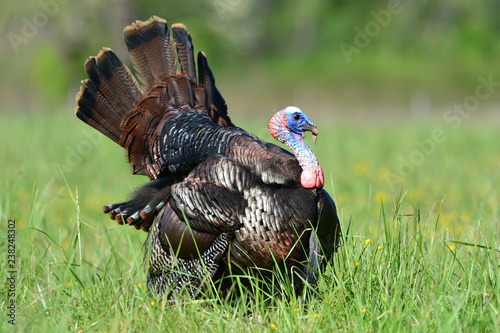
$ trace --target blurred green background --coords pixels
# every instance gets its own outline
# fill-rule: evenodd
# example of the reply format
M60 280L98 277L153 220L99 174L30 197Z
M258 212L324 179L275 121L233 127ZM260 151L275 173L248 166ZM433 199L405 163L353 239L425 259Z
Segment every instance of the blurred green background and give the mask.
M329 1L325 0L293 1L262 0L249 2L238 0L181 1L137 0L87 1L61 0L41 0L26 2L3 1L1 5L0 78L1 112L21 113L72 109L80 80L85 78L83 63L87 57L97 54L103 46L113 48L127 64L129 60L121 35L124 27L137 19L144 20L153 15L166 18L170 24L183 21L191 32L196 50L204 50L215 73L218 85L229 104L232 116L236 119L252 118L257 113L267 116L278 107L295 104L305 109L312 117L335 121L388 121L424 118L430 116L441 117L444 109L473 93L480 76L492 75L494 81L500 81L500 2L496 0L398 1ZM471 121L480 119L499 122L495 110L500 94L495 94L481 104Z

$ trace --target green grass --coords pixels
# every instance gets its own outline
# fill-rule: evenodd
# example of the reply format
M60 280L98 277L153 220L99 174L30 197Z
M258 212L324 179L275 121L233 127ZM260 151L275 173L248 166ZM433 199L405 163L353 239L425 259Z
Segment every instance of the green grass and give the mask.
M318 297L307 301L300 295L294 295L287 283L277 284L273 295L250 287L250 299L226 301L209 292L198 300L183 298L173 305L166 305L165 300L152 300L147 294L142 266L142 247L146 233L118 225L101 212L101 205L120 201L136 186L147 181L144 177L132 176L123 156L122 149L107 139L100 139L69 113L24 116L1 116L0 151L3 161L0 171L4 180L0 187L0 255L1 282L7 279L7 220L16 218L16 327L7 322L8 283L2 284L0 330L37 331L214 331L294 331L462 331L471 332L500 331L500 271L498 193L500 182L498 143L500 139L498 128L482 126L452 129L440 124L414 125L360 126L320 125L321 134L314 149L325 171L327 191L334 197L345 232L351 220L349 235L320 280ZM429 137L436 126L442 127L447 135L410 175L390 184L386 176L396 174L402 158L406 159ZM260 124L244 127L270 140ZM81 153L76 158L72 150L78 147Z

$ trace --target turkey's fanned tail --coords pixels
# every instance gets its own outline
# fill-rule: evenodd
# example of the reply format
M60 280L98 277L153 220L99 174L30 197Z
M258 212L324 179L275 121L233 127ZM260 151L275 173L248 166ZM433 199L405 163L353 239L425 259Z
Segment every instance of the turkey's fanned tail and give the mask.
M77 95L76 100L77 107L75 111L78 118L107 136L119 144L122 132L120 128L121 123L126 114L133 108L135 104L142 96L142 92L136 80L125 65L120 60L112 50L105 48L95 57L90 57L85 64L85 69L90 79L82 81L83 86Z
M199 81L198 89L195 89L196 95L199 101L204 99L204 104L212 120L219 123L219 125L226 126L234 126L231 121L228 115L226 102L215 86L215 79L211 70L204 52L199 52L197 61L198 63L198 83Z
M177 23L172 25L172 31L175 42L177 49L177 55L180 63L181 73L185 74L195 85L196 83L196 73L194 59L192 40L191 37L184 24Z
M145 22L137 21L125 28L123 34L133 64L145 86L144 93L129 70L110 49L103 49L98 56L89 58L85 65L89 80L85 80L77 99L76 113L79 118L125 148L127 160L131 165L133 174L147 175L152 179L158 179L165 169L167 161L161 160L161 154L155 150L155 143L159 140L163 126L182 112L192 110L209 115L212 122L225 126L233 126L227 112L226 103L215 86L214 78L204 54L198 54L199 77L197 81L192 41L189 33L183 24L173 24L171 34L165 20L157 17L152 17Z
M123 35L132 61L142 82L146 85L146 89L150 89L156 84L160 83L169 76L177 74L177 69L173 41L170 37L170 35L166 20L154 16L144 22L138 20L124 29Z

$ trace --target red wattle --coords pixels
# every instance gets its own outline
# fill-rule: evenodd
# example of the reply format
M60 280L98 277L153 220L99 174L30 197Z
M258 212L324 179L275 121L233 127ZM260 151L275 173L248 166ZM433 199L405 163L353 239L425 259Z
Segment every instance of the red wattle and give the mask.
M301 185L305 188L315 188L322 189L324 184L324 178L323 173L321 168L319 168L319 170L310 169L306 169L302 171L301 176Z
M318 189L322 189L324 185L324 177L323 172L321 167L319 165L319 169L317 173L317 182L316 186Z

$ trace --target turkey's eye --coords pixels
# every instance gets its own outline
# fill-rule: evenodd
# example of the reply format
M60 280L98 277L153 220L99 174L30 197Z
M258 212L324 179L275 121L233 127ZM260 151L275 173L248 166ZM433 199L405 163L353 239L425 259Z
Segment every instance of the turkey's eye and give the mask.
M293 119L297 121L298 120L300 119L300 115L299 114L295 114L293 117Z

